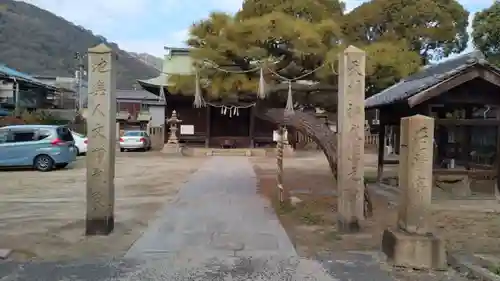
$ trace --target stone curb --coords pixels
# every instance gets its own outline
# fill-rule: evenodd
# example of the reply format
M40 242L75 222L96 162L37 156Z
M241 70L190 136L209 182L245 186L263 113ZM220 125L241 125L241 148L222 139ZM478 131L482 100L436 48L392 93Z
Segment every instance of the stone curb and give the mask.
M492 273L489 270L478 265L474 261L478 259L473 256L453 253L448 253L448 262L451 267L455 269L455 270L469 279L473 280L486 281L500 281L500 276Z

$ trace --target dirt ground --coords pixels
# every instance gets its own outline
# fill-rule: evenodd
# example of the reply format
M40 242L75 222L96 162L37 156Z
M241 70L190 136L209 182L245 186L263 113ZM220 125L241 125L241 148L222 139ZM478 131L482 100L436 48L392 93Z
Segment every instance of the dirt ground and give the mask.
M373 216L364 222L362 233L351 235L344 235L339 233L336 228L336 189L335 182L325 158L322 154L311 154L306 156L284 159L284 185L293 195L302 201L294 206L280 206L276 200L276 160L272 158L253 158L252 161L259 180L259 190L273 201L283 225L299 253L305 256L314 256L323 252L346 250L379 250L381 243L381 235L384 229L391 226L395 226L397 217L397 208L390 204L388 198L379 194L371 192L374 211ZM432 220L437 234L446 239L448 250L461 251L465 250L480 253L500 253L500 222L499 209L478 211L478 206L471 208L470 204L461 205L460 201L453 202L449 200L442 203L437 199L432 202L436 207L432 215ZM369 154L364 177L369 181L373 181L376 174L376 160ZM396 173L395 168L387 173ZM498 205L494 200L492 204Z
M82 257L117 256L123 254L139 236L160 207L174 198L182 184L203 162L203 158L168 158L157 153L119 153L117 157L115 185L116 194L115 213L115 230L110 236L84 237L85 199L85 159L81 157L67 169L43 173L28 170L18 171L0 171L0 247L15 250L10 258L16 260L38 259L47 260L64 260Z

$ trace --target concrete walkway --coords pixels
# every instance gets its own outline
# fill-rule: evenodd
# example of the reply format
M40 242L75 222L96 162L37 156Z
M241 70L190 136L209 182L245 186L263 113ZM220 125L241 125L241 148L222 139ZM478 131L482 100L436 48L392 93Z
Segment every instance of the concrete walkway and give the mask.
M237 280L260 280L254 278L265 278L261 280L282 280L282 276L288 276L296 280L302 280L314 275L317 280L334 280L325 271L319 262L300 259L291 242L268 201L257 193L257 180L252 166L246 157L213 157L200 168L181 189L176 201L167 205L160 213L158 218L134 244L124 258L147 261L148 267L139 277L143 278L152 272L151 268L155 268L154 272L162 272L171 276L171 272L188 272L206 279L213 275L220 276L232 276Z
M229 255L257 257L275 255L290 257L297 256L294 248L267 200L258 195L256 188L257 184L255 174L251 165L247 159L242 157L214 157L205 163L180 190L178 198L173 204L169 204L161 212L158 218L136 242L125 256L129 258L145 258L152 255L157 257L164 255L187 255L192 254L198 257L200 252L212 257L225 257Z

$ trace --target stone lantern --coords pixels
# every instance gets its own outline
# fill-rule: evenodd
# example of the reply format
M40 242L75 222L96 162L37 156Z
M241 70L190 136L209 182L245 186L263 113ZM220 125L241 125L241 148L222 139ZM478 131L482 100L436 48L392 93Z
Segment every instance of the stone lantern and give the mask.
M177 114L178 113L174 110L170 118L166 120L170 127L170 133L167 142L164 147L162 151L162 152L167 153L180 153L181 151L180 145L179 143L179 139L177 138L178 124L182 123L182 120L178 119Z
M183 121L178 119L176 111L174 110L170 118L166 120L168 122L166 123L170 125L170 134L168 139L167 144L178 144L179 142L178 137L177 139L178 124L183 123L181 122Z

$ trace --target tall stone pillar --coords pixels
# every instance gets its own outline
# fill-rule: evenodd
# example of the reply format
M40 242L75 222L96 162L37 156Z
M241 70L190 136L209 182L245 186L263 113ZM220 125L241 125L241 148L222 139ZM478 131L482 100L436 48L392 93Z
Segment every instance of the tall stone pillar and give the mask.
M116 140L116 85L114 63L115 55L109 47L104 44L101 44L88 50L89 83L87 129L88 135L88 150L86 160L87 169L86 174L86 235L107 235L114 230L114 210L115 192L114 188L115 166Z
M444 243L431 232L429 215L431 211L433 152L434 119L427 116L417 115L410 117L403 118L401 122L399 176L399 187L402 192L399 208L397 228L386 230L383 235L382 247L389 260L397 266L405 266L413 268L428 268L441 269L447 267Z
M337 156L338 174L337 178L338 198L338 230L345 232L356 232L360 230L360 224L364 217L364 136L365 112L364 108L365 90L365 52L353 46L349 46L340 56L339 61L339 81L338 104L338 141Z

